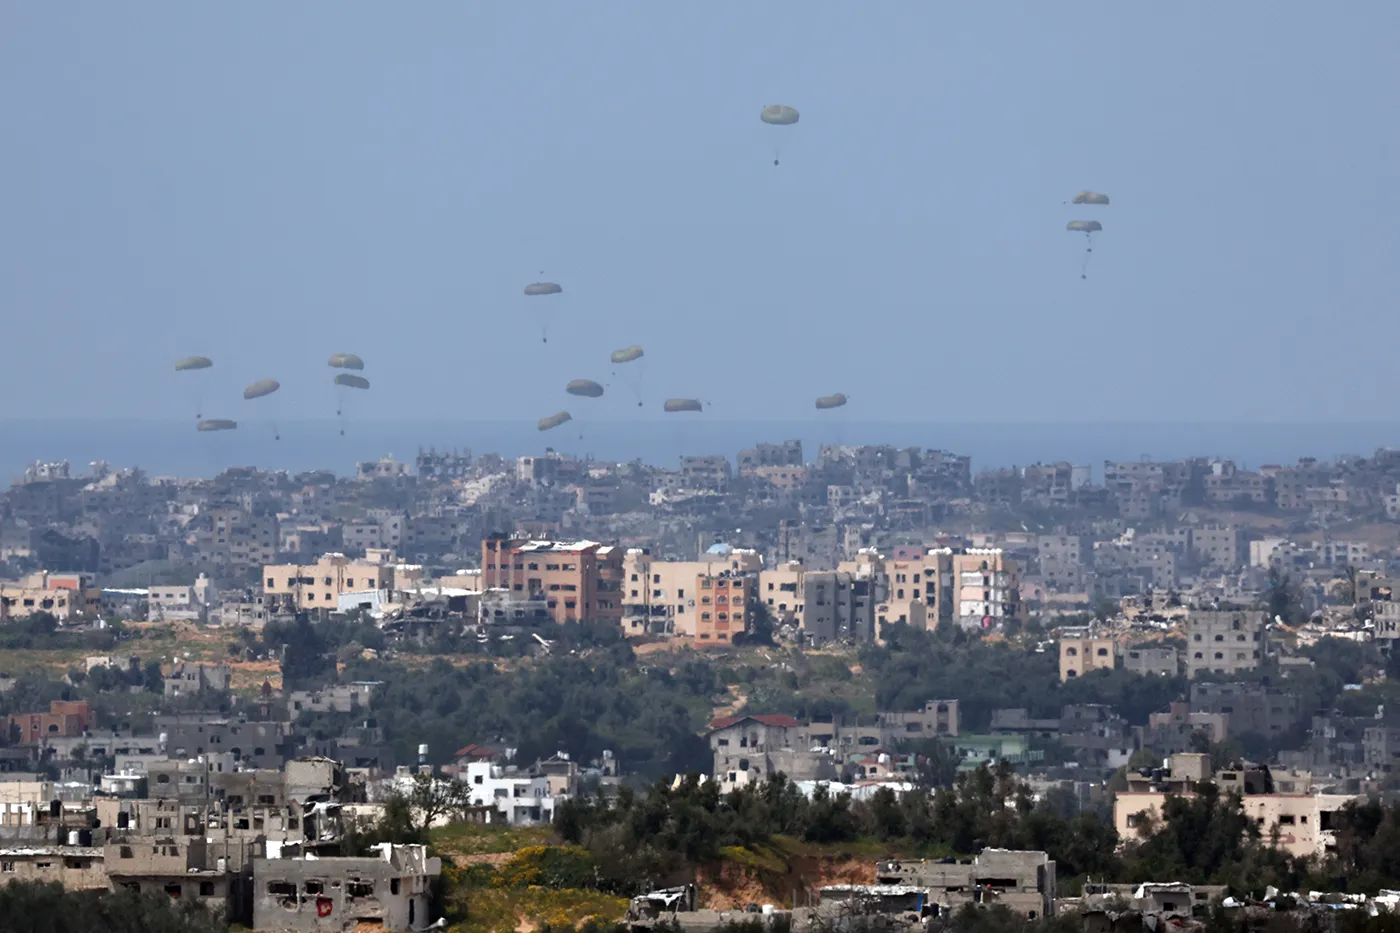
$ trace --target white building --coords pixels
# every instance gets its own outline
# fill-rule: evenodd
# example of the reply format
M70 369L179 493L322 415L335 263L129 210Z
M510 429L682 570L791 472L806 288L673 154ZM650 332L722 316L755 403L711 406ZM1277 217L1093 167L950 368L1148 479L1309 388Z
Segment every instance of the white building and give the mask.
M471 802L474 806L491 806L501 813L507 823L518 826L539 825L552 823L556 806L566 800L566 796L552 796L548 776L532 776L501 765L483 761L468 764L463 778L470 788Z

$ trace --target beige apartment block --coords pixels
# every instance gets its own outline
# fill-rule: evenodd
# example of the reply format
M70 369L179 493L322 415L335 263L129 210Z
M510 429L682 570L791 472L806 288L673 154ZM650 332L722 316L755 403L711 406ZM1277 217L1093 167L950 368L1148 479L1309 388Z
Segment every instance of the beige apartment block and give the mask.
M393 565L385 563L351 559L342 554L325 554L312 565L267 565L263 571L264 595L269 606L299 611L319 610L336 611L340 595L345 593L390 589L393 585Z

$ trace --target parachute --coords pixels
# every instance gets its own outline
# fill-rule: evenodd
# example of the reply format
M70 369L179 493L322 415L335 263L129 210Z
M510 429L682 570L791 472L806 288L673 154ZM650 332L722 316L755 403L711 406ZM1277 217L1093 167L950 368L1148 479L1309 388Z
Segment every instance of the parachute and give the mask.
M280 383L274 379L262 379L249 384L243 391L244 400L249 400L263 397L272 394L280 389Z
M848 400L846 396L842 393L837 393L831 395L823 396L816 399L815 405L818 410L826 410L838 408L845 406Z
M538 282L525 286L524 295L531 297L547 296L561 294L563 290L560 285L550 282ZM542 315L541 331L542 335L542 342L548 343L548 329L550 322L550 315ZM548 311L553 312L552 307Z
M333 368L352 370L364 370L364 363L361 357L351 353L335 353L328 360L328 365Z
M233 430L238 426L236 421L225 419L211 419L198 422L197 426L197 430L201 432L209 432Z
M664 406L664 411L669 413L692 412L703 412L703 405L699 400L682 398L673 398L665 401Z
M174 367L176 372L191 372L210 369L213 365L212 360L207 357L199 356L189 356L175 361ZM194 379L191 385L195 388L196 404L196 420L202 418L202 406L204 383L205 377L186 377Z
M1086 234L1086 248L1085 255L1081 269L1081 279L1087 279L1087 268L1089 257L1092 253L1093 235L1103 229L1102 224L1094 220L1073 220L1066 223L1066 231Z
M539 420L537 427L540 432L547 431L557 427L571 420L572 417L568 411L560 411L553 415Z
M645 354L643 348L639 345L634 345L611 352L610 358L612 363L616 365L642 360ZM629 380L639 408L643 406L642 398L644 374L644 362L634 367L629 367ZM612 375L617 376L616 371Z
M769 105L764 107L760 113L760 118L763 123L773 126L785 127L797 124L800 118L799 112L793 107L782 105ZM777 166L779 162L779 152L775 146L773 165Z
M1075 205L1091 205L1104 206L1109 205L1110 200L1107 195L1086 190L1082 190L1072 198L1071 203Z
M577 379L569 382L566 387L566 392L572 395L591 398L601 397L604 393L604 387L593 380Z
M351 373L339 373L334 378L334 384L339 387L338 394L337 417L341 419L339 432L342 437L345 433L343 415L345 404L345 389L369 390L371 382L365 377Z
M789 126L798 123L801 115L795 108L783 105L770 105L764 107L760 114L760 118L764 123L777 126Z
M280 389L280 384L277 380L268 378L255 381L247 386L242 393L245 400L252 400L271 395ZM280 432L275 421L273 422L274 440L280 440Z

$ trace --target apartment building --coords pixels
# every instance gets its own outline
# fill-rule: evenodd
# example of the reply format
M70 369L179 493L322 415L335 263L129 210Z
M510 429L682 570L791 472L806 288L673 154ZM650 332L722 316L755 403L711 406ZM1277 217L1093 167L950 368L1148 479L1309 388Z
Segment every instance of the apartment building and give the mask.
M288 611L337 610L341 596L347 593L391 589L393 585L393 567L389 563L354 559L338 552L324 555L311 565L268 565L263 568L264 595L269 611L280 609Z
M815 645L836 642L867 642L874 640L877 584L872 565L851 570L852 563L843 562L838 571L808 571L800 561L790 561L780 566L760 573L758 581L758 598L765 606L775 627L793 626Z
M522 601L543 601L552 619L559 623L592 620L622 624L624 556L621 548L588 541L560 542L495 536L482 541L482 585L484 589L499 589Z
M668 561L655 559L647 548L632 548L623 555L621 594L621 621L625 634L634 637L649 634L666 634L719 644L732 642L734 635L747 630L750 621L751 601L757 597L759 572L763 565L761 554L750 549L730 549L705 555L711 559L695 561Z
M1205 672L1232 674L1253 670L1259 666L1267 652L1265 626L1268 614L1261 610L1192 610L1187 617L1187 671L1189 677L1194 678Z
M1025 609L1020 600L1020 572L1015 562L1000 548L972 548L950 555L957 619L963 627L985 627L1023 618Z
M681 488L689 490L701 490L719 493L726 491L732 478L732 467L727 457L716 455L706 456L685 456L680 459L680 470Z
M1090 630L1066 630L1059 639L1059 670L1061 682L1080 677L1094 670L1104 669L1113 670L1117 664L1118 644L1111 638L1096 635Z
M904 623L918 629L935 628L941 619L953 618L954 610L952 583L952 553L951 549L914 546L893 548L883 557L879 570L883 577L883 599L876 607L876 631L886 625Z

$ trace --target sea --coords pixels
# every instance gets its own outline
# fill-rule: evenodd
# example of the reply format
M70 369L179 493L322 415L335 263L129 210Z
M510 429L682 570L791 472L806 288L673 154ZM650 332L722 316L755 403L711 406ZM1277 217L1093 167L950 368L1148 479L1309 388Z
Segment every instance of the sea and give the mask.
M718 420L683 415L663 421L572 422L542 434L532 422L419 420L243 422L235 432L198 433L192 421L96 420L0 420L0 487L35 461L69 460L73 476L86 474L89 462L104 460L114 469L138 466L150 475L212 476L233 465L292 471L330 470L342 476L353 473L356 463L390 456L410 463L421 448L513 456L553 451L615 462L637 461L673 467L682 455L722 454L731 458L754 443L801 439L809 462L822 444L885 444L946 450L971 456L974 470L1063 461L1089 466L1098 478L1105 460L1174 459L1191 456L1227 458L1244 468L1293 463L1303 456L1328 460L1400 445L1400 422L1266 423L982 423Z

